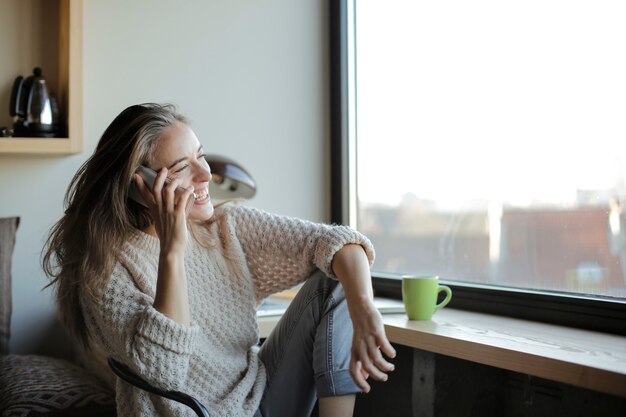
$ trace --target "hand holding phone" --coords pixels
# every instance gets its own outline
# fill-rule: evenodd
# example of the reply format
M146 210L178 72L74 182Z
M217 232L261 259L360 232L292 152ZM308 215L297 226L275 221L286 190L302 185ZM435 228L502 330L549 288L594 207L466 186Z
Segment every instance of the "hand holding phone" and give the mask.
M145 184L148 189L152 190L158 173L151 169L143 165L138 168L137 172L142 178ZM148 207L135 183L134 179L132 180L129 192L129 197L145 207ZM190 209L193 205L195 194L190 199L190 201L187 205L186 210L187 215ZM187 190L180 186L176 188L176 193L181 193ZM168 177L166 177L165 183L170 183L171 179Z
M160 241L160 252L177 256L184 253L188 240L188 221L190 212L194 205L195 198L192 192L193 187L183 188L179 186L172 190L172 186L179 183L179 180L167 178L165 169L158 173L142 165L134 174L129 191L129 197L150 210L151 224L144 231L158 237Z

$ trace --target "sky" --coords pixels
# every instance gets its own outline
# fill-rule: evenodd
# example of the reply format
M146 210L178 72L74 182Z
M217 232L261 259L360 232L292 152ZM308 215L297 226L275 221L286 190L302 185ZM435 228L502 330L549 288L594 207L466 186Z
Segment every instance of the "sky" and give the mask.
M357 4L357 80L358 192L360 201L395 204L407 193L452 204L472 200L494 200L522 206L538 201L566 205L574 201L577 189L609 189L626 173L626 24L626 1L473 1L359 0Z

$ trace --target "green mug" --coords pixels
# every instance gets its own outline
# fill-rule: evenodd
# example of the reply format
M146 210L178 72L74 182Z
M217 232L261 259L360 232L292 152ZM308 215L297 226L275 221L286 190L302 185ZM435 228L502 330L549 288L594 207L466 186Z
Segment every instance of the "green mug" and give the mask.
M403 301L409 320L430 320L435 312L447 305L451 299L452 295L451 289L447 286L439 284L438 276L402 276L402 295ZM437 304L438 294L442 291L446 293L446 297L441 303Z

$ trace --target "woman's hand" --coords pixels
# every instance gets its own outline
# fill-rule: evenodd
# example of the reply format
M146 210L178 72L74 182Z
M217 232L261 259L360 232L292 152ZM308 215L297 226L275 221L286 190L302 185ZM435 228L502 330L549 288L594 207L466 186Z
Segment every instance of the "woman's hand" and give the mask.
M335 274L343 286L354 330L351 353L350 372L356 384L367 393L370 389L367 379L371 376L375 380L387 381L387 372L394 370L394 365L390 363L383 357L382 353L391 358L395 358L395 351L386 336L381 315L373 303L373 291L371 283L371 274L367 257L362 247L354 244L347 244L336 253L331 266Z
M139 174L135 174L135 181L138 189L149 208L154 224L155 231L160 240L162 253L184 253L188 236L186 221L187 210L193 203L193 186L188 187L184 192L177 191L181 184L181 179L176 179L166 182L168 172L167 168L162 168L158 173L152 188L149 189Z
M371 300L365 300L364 302L356 305L348 303L354 330L351 353L350 372L356 384L367 393L370 389L367 379L371 376L374 380L385 381L389 378L386 373L394 370L394 365L386 360L383 353L390 358L394 358L396 353L386 336L381 315Z
M138 189L149 208L153 221L154 230L160 241L161 252L159 258L157 284L153 306L160 312L179 323L189 326L191 318L189 308L187 285L184 261L184 257L188 236L186 220L187 208L194 203L192 186L181 192L176 191L182 181L178 179L166 183L167 169L163 168L157 175L152 189L148 189L140 175L135 174L135 180Z

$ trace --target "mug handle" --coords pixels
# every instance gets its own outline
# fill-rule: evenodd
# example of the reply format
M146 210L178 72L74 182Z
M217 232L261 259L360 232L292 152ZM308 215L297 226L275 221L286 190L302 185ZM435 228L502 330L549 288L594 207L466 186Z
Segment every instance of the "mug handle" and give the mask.
M444 300L440 303L436 305L434 310L435 312L444 307L450 302L452 296L452 292L450 288L448 286L444 285L438 285L438 294L442 291L446 293L446 296Z

